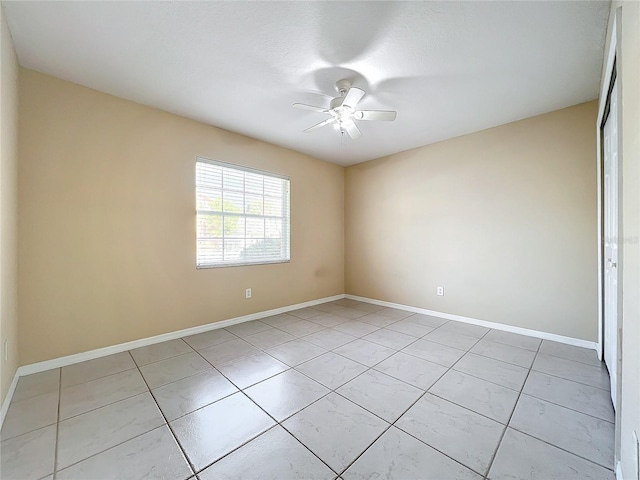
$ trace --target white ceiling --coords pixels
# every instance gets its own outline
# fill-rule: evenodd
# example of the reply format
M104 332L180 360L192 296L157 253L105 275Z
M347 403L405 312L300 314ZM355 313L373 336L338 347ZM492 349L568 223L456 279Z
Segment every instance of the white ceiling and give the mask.
M20 63L26 67L112 94L344 165L353 164L594 99L598 93L609 2L573 1L471 2L344 2L3 2ZM291 108L295 102L326 106L334 94L333 83L345 77L367 92L358 108L398 110L396 122L357 122L364 135L356 140L344 139L330 126L305 134L301 130L327 118L323 114Z

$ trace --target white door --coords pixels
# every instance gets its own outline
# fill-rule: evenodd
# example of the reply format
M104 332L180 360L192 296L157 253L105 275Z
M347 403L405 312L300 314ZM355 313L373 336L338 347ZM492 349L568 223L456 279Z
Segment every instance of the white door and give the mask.
M615 80L610 99L610 111L604 126L604 166L603 170L604 182L604 204L603 208L604 216L604 353L604 359L609 372L611 385L611 397L615 408L616 403L617 379L617 362L618 356L617 347L618 327L617 323L618 291L617 279L618 269L618 166L617 91L617 82Z

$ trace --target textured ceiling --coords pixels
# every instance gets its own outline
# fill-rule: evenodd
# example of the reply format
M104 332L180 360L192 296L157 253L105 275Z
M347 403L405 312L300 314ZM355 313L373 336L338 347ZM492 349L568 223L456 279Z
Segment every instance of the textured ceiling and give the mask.
M357 163L597 98L609 2L572 1L479 2L3 2L21 65L92 88L344 165ZM292 109L295 102L326 106L334 95L333 83L345 77L367 92L359 108L398 110L396 122L357 122L363 134L358 140L343 139L331 126L303 134L305 128L328 118L320 113Z

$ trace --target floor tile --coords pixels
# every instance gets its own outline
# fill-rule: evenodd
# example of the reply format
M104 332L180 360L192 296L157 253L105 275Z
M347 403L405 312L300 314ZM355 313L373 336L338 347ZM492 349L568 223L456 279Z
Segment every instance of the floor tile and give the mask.
M466 466L481 474L485 475L494 454L501 439L505 426L476 413L428 393L396 422L396 426Z
M276 423L242 393L237 393L171 422L172 429L196 470L200 470L271 427Z
M11 401L14 402L44 394L58 391L60 383L60 368L50 370L20 377L13 395Z
M419 388L426 390L444 374L447 369L440 365L400 352L390 357L374 367L377 370L387 374Z
M335 479L335 473L323 463L280 426L276 426L269 430L216 463L199 474L200 480L331 480Z
M193 349L181 339L172 340L131 350L130 352L137 365L141 366L183 354L193 352Z
M264 350L287 342L297 338L290 334L276 328L271 329L267 330L245 337L244 340L259 348Z
M46 426L57 423L58 411L58 403L59 395L57 391L28 398L20 401L11 403L5 417L0 436L3 441Z
M316 305L312 308L319 310L323 312L330 313L336 310L338 310L345 307L336 304L332 302L328 302L322 304Z
M350 321L343 317L338 316L331 313L322 313L321 315L313 317L309 320L312 322L329 328Z
M129 480L150 479L183 480L190 477L193 473L167 426L162 426L151 431L89 458L56 473L57 480L82 480L91 479L112 480Z
M364 337L362 339L394 349L399 350L414 342L416 338L408 335L390 330L386 328L382 328Z
M494 329L489 332L484 338L491 341L505 344L529 350L536 352L542 340L537 338Z
M521 480L544 479L573 480L615 480L613 472L591 462L578 457L532 437L508 428L489 473L489 480Z
M351 320L359 318L365 316L367 313L364 311L353 308L346 307L342 309L332 312L334 315L343 317Z
M449 321L449 320L443 318L422 314L414 314L404 320L425 326L431 327L435 329L443 325Z
M342 476L345 480L367 480L371 479L390 480L424 480L428 479L441 480L445 479L466 480L479 480L483 478L430 447L392 426L359 458L348 469Z
M288 312L287 313L300 319L308 319L316 316L321 314L321 311L311 307L306 307L308 308L304 308Z
M64 387L75 385L131 369L137 367L128 351L116 354L107 356L63 367L61 370L61 386Z
M283 426L336 472L340 472L350 464L388 427L387 423L353 403L334 393L330 393L284 422Z
M182 338L182 339L194 349L199 350L215 345L237 339L238 337L222 328L217 329Z
M134 369L112 375L62 389L60 397L60 421L124 399L148 391L147 386L138 370Z
M392 324L400 320L400 318L393 317L381 315L377 313L372 313L359 318L358 321L371 324L378 327L382 328Z
M369 411L377 415L391 424L396 420L422 395L424 391L375 370L369 370L336 390L336 392Z
M332 302L332 303L340 306L344 308L354 308L357 306L362 304L363 302L356 300L345 298Z
M379 329L379 327L366 323L355 320L353 320L340 324L334 327L334 329L353 336L356 337L361 337L373 332Z
M165 416L170 421L223 398L237 392L237 388L216 370L212 369L164 386L154 389L152 393Z
M397 352L395 350L378 344L361 339L357 339L334 350L334 352L362 364L371 367Z
M299 318L294 316L287 313L283 313L260 319L260 321L264 323L273 327L280 327L280 326L295 322L299 320Z
M325 329L325 327L311 321L305 320L299 320L299 321L278 327L282 330L294 336L299 337L305 336L319 331Z
M600 367L602 362L598 358L596 351L592 349L578 347L576 346L564 344L547 340L543 340L539 348L539 352L549 355L563 358Z
M15 480L38 479L52 473L54 469L56 436L56 426L53 425L16 437L0 442L1 470L3 480Z
M523 393L599 418L614 423L614 414L611 397L608 391L535 371L531 371L523 390Z
M311 360L296 367L297 370L313 379L332 390L337 388L368 369L360 364L331 352L329 352L321 356Z
M478 342L478 337L467 335L448 330L442 330L446 325L434 330L426 335L423 339L455 348L467 351Z
M241 339L237 339L216 345L198 351L204 358L215 366L252 354L258 353L260 350Z
M279 422L299 411L330 392L330 390L295 370L289 370L257 384L245 390L246 394L268 413Z
M351 307L365 312L368 313L372 313L376 312L385 308L385 307L378 305L363 302L358 304Z
M210 364L195 352L192 352L143 366L140 370L147 383L150 388L155 388L181 379L212 368Z
M515 391L460 372L451 370L430 388L429 392L454 403L505 424L507 423L515 406L519 393Z
M288 369L289 367L276 359L264 353L260 352L234 360L228 363L222 364L216 367L219 371L239 388L242 389L273 376Z
M58 437L58 469L64 468L162 425L164 420L150 393L145 393L60 422Z
M421 337L434 330L434 327L426 326L416 322L412 321L413 315L412 317L408 317L390 325L387 328L391 330L406 334L417 338Z
M469 353L454 365L453 369L461 372L466 373L511 389L518 391L522 389L529 370L518 366L490 358Z
M271 326L258 320L248 321L236 324L225 328L228 331L239 337L245 337L272 328Z
M465 351L423 339L419 339L402 350L403 352L446 367L450 367L462 357L465 353Z
M477 339L481 338L485 335L490 331L490 329L482 326L456 321L450 321L438 328L443 331L447 331L477 338Z
M533 370L538 371L588 385L604 389L608 391L610 387L610 382L607 370L604 366L597 367L574 361L538 353L532 367Z
M491 341L483 337L470 351L470 352L516 365L526 368L530 368L536 355L536 352L504 344Z
M298 365L323 354L326 353L326 350L302 339L297 339L267 350L267 353L286 364L292 367Z
M614 424L523 394L518 402L509 426L515 429L561 448L610 469L614 469L614 439L615 429Z
M353 341L356 337L342 332L332 328L327 328L327 329L305 336L304 340L327 350L331 350Z
M413 315L413 312L406 311L404 310L387 307L377 311L376 314L397 319L402 319Z

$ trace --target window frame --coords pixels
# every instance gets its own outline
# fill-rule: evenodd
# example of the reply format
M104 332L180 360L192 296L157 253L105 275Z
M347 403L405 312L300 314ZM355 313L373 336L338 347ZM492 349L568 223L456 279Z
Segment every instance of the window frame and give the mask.
M290 212L291 196L291 182L289 176L278 173L257 169L241 165L205 158L197 155L195 165L195 186L194 184L196 207L196 253L195 257L196 269L205 269L246 266L266 265L290 263L291 259L291 216ZM228 168L234 170L273 178L286 181L286 188L282 200L282 207L285 215L281 217L283 221L282 224L282 241L286 240L284 249L285 257L274 260L263 259L239 262L208 263L198 264L198 242L200 238L198 235L198 217L201 213L198 209L198 196L197 167L198 163L204 163L224 168ZM232 215L244 218L269 218L267 215L250 214L244 213ZM224 198L224 183L220 189ZM222 230L223 235L221 240L224 242L224 225ZM224 224L224 212L221 212L223 224ZM243 194L248 193L243 188ZM262 196L264 200L265 195L263 191ZM245 242L247 238L245 230Z

